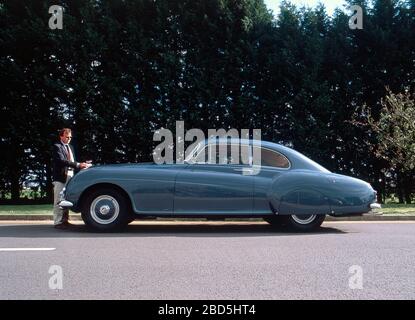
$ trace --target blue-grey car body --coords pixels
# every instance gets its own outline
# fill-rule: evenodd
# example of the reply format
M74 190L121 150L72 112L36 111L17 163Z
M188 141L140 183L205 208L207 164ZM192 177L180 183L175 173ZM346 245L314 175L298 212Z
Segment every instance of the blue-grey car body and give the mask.
M65 205L75 212L80 212L86 195L91 191L100 187L113 187L123 191L131 203L131 208L137 218L141 216L227 216L250 217L282 215L301 215L316 214L338 216L343 216L367 213L376 205L376 192L367 182L348 176L332 173L300 153L290 148L270 142L251 140L237 140L241 144L254 144L278 153L286 157L290 164L288 168L261 166L256 175L243 174L243 169L253 167L248 164L224 164L194 163L187 161L182 164L159 164L149 163L100 165L81 171L69 181L61 198L65 200ZM205 141L197 146L195 154L211 142Z

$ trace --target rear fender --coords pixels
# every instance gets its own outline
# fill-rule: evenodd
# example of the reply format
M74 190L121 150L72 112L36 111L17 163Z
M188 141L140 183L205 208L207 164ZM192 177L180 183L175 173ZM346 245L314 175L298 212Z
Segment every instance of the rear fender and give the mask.
M307 214L330 214L330 206L329 201L325 191L328 187L328 181L324 174L308 171L293 171L275 178L275 179L272 183L268 198L270 202L270 206L275 209L279 215L287 215L294 214L298 215Z

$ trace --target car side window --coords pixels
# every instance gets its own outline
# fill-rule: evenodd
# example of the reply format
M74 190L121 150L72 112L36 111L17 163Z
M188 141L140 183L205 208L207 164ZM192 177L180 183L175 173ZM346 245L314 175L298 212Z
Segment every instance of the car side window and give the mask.
M267 166L281 168L287 169L290 167L290 163L288 159L283 155L278 152L270 150L265 148L261 148L261 165L263 166Z
M230 146L229 144L225 146L223 145L219 145L213 146L211 157L209 154L209 146L206 146L205 148L198 152L193 161L193 163L198 164L239 164L241 158L239 152L238 153L239 159L234 157L236 156L232 154L231 144ZM221 149L222 147L226 147L225 152L223 148L221 153Z
M212 154L211 156L209 153L209 146L207 146L199 152L195 158L194 163L199 164L228 164L228 152L223 153L225 154L220 154L219 150L219 146L212 147L215 148L211 150Z

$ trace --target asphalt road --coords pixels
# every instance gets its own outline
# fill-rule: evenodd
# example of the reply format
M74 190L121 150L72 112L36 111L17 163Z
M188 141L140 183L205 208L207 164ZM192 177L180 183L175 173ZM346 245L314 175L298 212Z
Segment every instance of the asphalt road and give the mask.
M105 234L89 233L82 224L72 231L54 230L49 222L0 222L0 299L415 299L415 222L357 222L325 223L319 232L308 234L273 231L266 223L250 222L246 223L238 222L143 222L131 224L123 233Z

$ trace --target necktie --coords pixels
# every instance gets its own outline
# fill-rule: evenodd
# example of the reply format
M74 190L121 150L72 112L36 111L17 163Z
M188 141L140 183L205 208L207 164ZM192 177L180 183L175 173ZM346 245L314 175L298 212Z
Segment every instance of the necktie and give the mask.
M66 149L67 155L68 160L72 161L71 154L69 148L69 146L67 145L65 145Z

